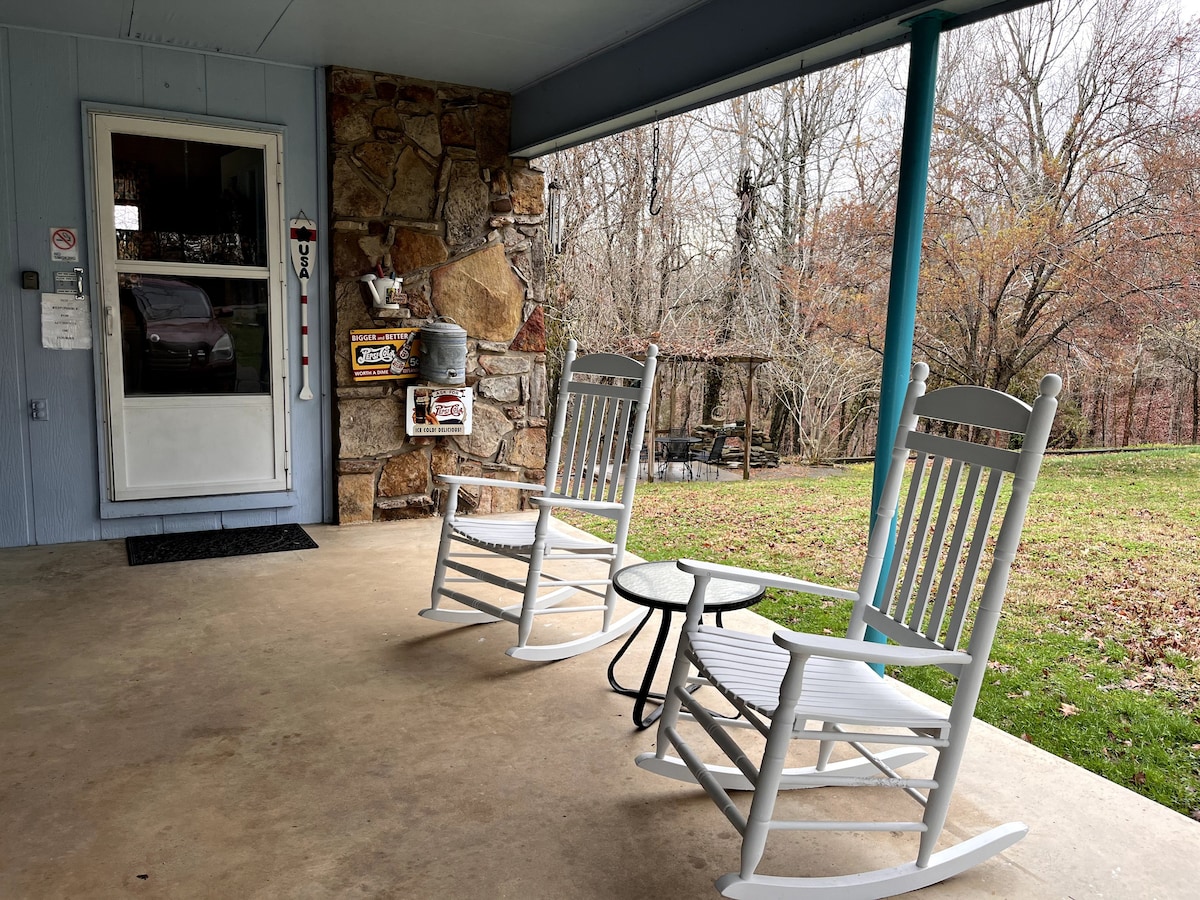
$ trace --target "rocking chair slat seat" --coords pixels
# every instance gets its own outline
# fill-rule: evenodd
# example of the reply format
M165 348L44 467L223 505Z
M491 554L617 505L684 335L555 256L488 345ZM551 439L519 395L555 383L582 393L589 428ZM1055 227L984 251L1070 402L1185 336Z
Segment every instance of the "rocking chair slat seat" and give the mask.
M605 353L576 358L577 344L571 339L564 360L553 427L547 441L546 478L543 486L457 475L438 476L445 490L443 521L429 607L420 611L421 617L457 624L488 624L502 621L517 624L517 641L505 652L518 659L549 661L578 655L622 636L643 621L649 610L641 608L615 616L618 599L611 580L622 565L637 479L637 466L655 373L657 347L648 346L645 362ZM534 494L528 501L537 517L515 518L510 515L467 515L458 508L461 488L514 489ZM616 522L612 539L588 536L553 518L556 507ZM536 616L569 614L573 628L570 639L531 641ZM525 568L520 576L512 574L521 563Z
M514 520L510 521L481 518L461 517L455 524L454 535L464 541L488 548L510 550L514 552L527 552L531 550L536 538L536 520ZM601 551L611 548L611 544L577 533L571 533L562 528L556 520L552 520L546 538L545 547L547 551L558 549L580 552Z
M797 727L802 727L806 720L865 726L916 729L949 729L949 720L903 694L863 662L813 657L806 663L801 697L795 708ZM709 626L701 626L691 640L689 658L726 697L738 697L752 709L769 717L776 713L781 683L791 661L791 654L777 645L770 637L741 633Z
M856 591L711 563L680 559L677 566L695 579L662 712L655 751L638 756L636 764L653 773L700 785L742 836L740 868L715 882L728 898L832 898L872 900L919 889L954 876L1013 845L1029 830L1021 823L1006 823L944 849L938 848L999 619L1011 569L1054 416L1061 379L1047 374L1034 405L991 389L956 387L925 393L926 365L914 368ZM726 578L801 594L848 599L854 605L845 637L778 630L769 637L700 624L711 578ZM919 832L914 862L888 868L844 874L766 875L758 871L769 841L806 831ZM846 820L821 818L814 802L804 818L787 818L775 812L779 792L832 786L900 789L922 810L912 821L898 822L885 812ZM951 677L949 712L926 707L876 672L871 664L938 667ZM789 746L801 740L816 748L816 763L797 767ZM723 696L741 716L733 720L708 710L711 689ZM932 776L900 772L929 752L938 755ZM748 814L727 793L735 789L753 791ZM833 750L839 743L857 755L834 761ZM884 643L865 639L868 625ZM707 761L717 753L733 766Z

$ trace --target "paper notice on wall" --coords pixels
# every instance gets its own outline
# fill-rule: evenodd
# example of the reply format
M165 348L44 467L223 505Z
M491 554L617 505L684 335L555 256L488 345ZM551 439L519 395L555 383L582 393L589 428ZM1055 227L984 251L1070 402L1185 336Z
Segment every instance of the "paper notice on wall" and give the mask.
M89 302L87 296L80 298L63 294L43 293L41 307L42 347L49 349L75 349L86 350L92 348L92 329Z

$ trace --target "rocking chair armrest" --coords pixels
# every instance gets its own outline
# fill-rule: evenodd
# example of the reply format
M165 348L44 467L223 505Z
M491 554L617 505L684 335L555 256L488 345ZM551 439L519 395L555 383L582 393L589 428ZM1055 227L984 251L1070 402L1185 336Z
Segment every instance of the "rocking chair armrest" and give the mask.
M760 585L771 588L807 593L852 601L858 599L857 592L837 588L801 579L720 564L680 558L677 563L679 569L693 575L702 574L726 580Z
M545 484L519 482L486 478L482 477L441 474L437 476L439 482L449 485L512 488L528 491L545 492L546 488Z
M922 648L892 645L842 637L794 632L782 629L774 633L773 639L776 644L794 654L858 661L888 665L965 665L971 661L971 657L967 652L928 648Z
M597 501L580 498L571 498L555 496L529 498L532 504L539 508L552 507L560 507L603 515L607 515L625 509L622 503L603 501Z

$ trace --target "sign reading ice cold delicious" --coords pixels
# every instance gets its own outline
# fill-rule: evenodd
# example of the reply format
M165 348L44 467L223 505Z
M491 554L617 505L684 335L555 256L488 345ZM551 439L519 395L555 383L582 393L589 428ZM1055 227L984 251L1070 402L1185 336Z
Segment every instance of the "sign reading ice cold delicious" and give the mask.
M472 425L472 388L444 388L433 386L421 385L407 387L406 420L406 434L410 436L426 436L471 434Z
M416 377L419 371L419 355L418 328L401 328L388 331L350 330L351 361L354 381L359 382L390 380Z

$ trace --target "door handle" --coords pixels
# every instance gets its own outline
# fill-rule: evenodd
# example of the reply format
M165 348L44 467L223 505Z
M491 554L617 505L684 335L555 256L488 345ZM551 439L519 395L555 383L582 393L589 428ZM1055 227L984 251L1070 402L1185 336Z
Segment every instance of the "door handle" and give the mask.
M82 300L84 296L84 270L80 267L74 267L73 270L76 281L76 299Z
M106 332L109 336L113 335L113 327L114 311L112 305L105 306L105 322Z

